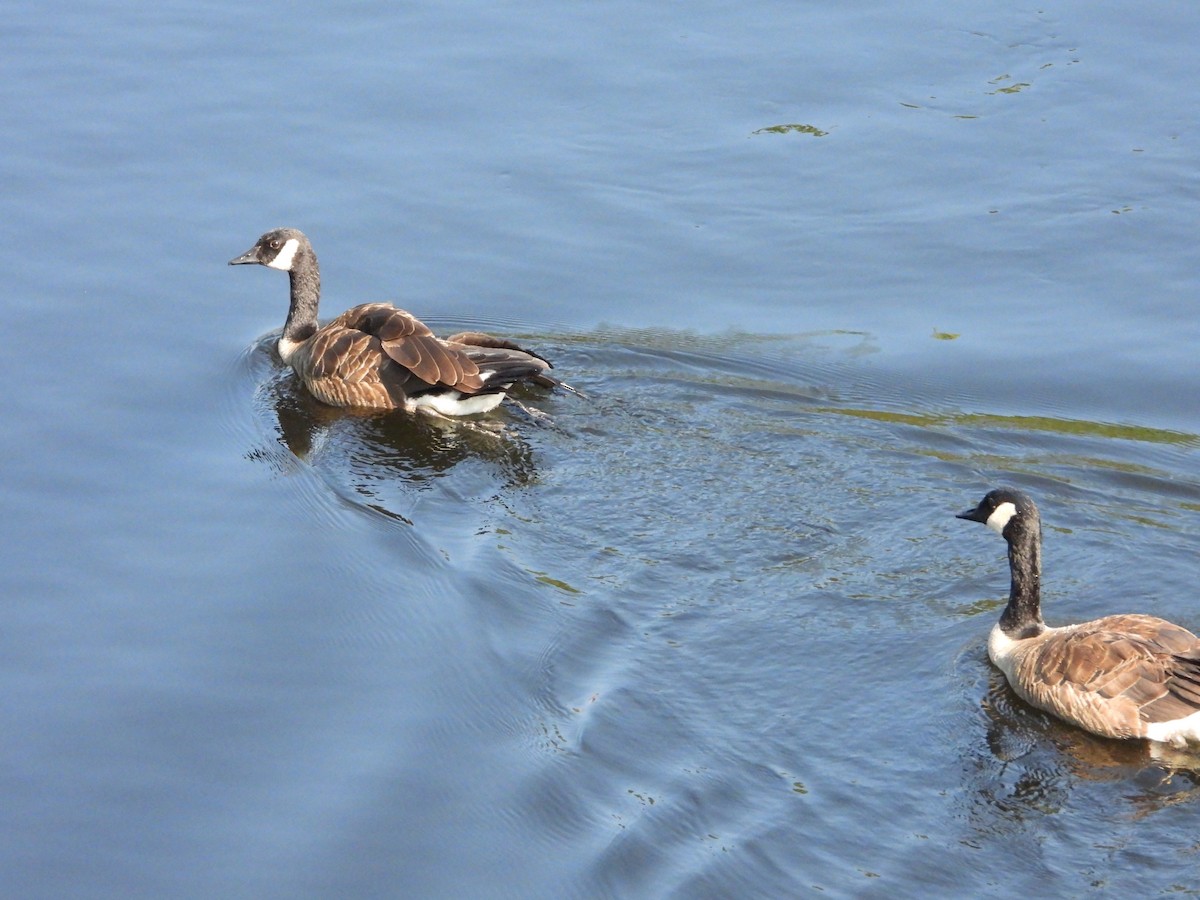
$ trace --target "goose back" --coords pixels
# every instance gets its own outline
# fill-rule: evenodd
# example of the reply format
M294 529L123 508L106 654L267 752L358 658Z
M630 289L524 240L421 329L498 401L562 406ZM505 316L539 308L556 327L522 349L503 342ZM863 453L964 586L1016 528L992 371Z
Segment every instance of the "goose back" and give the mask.
M1200 639L1186 629L1156 617L1132 614L1111 616L1072 626L1048 629L1035 638L1009 641L995 628L988 650L1016 693L1032 705L1097 734L1116 738L1147 737L1149 725L1179 720L1200 712Z
M515 346L479 347L438 339L426 325L407 312L385 303L370 303L352 308L322 327L296 350L289 361L310 391L325 403L341 406L360 406L386 409L419 407L422 396L443 387L463 396L500 394L515 382L543 372L551 367L542 359ZM499 403L503 396L496 396L493 406Z

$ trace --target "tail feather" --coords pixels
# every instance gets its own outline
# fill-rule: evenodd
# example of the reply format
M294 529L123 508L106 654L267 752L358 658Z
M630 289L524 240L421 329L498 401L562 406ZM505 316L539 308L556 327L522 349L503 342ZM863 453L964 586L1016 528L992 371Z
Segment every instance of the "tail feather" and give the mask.
M558 388L583 398L585 394L564 381L547 373L554 365L543 356L520 345L513 341L479 332L461 332L447 338L446 342L482 350L507 351L509 355L479 353L468 350L468 355L482 368L492 368L497 370L497 377L488 380L508 384L523 381L551 389ZM520 358L510 354L519 354L541 362L542 366L530 366L527 372L516 374L516 366L502 373L501 368L507 369ZM511 379L508 371L513 372Z

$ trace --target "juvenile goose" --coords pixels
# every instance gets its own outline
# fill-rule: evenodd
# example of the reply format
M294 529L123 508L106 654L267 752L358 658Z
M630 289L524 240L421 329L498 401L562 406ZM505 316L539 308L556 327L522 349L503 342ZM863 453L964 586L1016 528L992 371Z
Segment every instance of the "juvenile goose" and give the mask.
M1017 489L1001 488L990 491L975 508L956 516L985 524L1007 539L1011 576L1009 602L990 634L987 653L1017 694L1032 705L1091 732L1110 738L1143 738L1179 746L1200 743L1200 639L1184 628L1153 616L1135 614L1113 615L1080 624L1054 628L1046 626L1040 614L1041 530L1039 511L1031 498Z
M299 229L281 228L264 233L249 251L229 261L230 265L259 264L290 273L290 307L277 349L283 361L291 366L307 389L318 399L333 406L431 411L452 417L489 411L499 405L512 384L526 380L548 386L562 384L547 374L551 363L511 342L475 332L464 332L443 340L411 314L388 303L367 303L350 309L322 327L318 326L320 279L317 258L307 237Z

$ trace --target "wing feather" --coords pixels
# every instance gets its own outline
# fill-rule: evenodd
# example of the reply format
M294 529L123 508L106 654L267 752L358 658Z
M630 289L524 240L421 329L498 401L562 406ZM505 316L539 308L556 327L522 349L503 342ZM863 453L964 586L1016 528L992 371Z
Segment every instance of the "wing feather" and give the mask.
M429 386L443 385L468 393L478 391L482 385L478 366L462 351L439 340L426 325L410 313L386 303L373 303L352 308L332 322L375 338L377 351Z
M372 379L371 374L375 368L379 350L378 341L370 335L353 329L338 326L332 323L316 333L311 340L307 370L309 376L315 378L337 377L350 383L358 383Z
M1200 711L1200 639L1181 627L1150 616L1114 616L1051 633L1035 652L1024 658L1025 689L1035 704L1093 730L1119 737L1141 735L1145 724L1179 719Z
M508 350L531 357L545 363L547 368L553 368L550 362L535 352L519 345L513 341L479 332L461 332L446 338L447 343L493 349Z

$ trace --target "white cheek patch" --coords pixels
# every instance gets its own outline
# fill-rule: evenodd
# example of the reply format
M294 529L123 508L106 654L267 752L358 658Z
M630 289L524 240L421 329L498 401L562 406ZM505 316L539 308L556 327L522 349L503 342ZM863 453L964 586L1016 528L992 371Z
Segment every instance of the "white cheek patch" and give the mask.
M1013 502L1004 502L999 505L989 517L986 522L987 526L1002 535L1004 529L1013 516L1016 514L1016 508Z
M290 270L299 246L298 240L293 238L286 241L284 245L274 259L266 264L270 267L286 271Z

